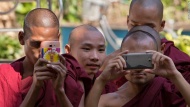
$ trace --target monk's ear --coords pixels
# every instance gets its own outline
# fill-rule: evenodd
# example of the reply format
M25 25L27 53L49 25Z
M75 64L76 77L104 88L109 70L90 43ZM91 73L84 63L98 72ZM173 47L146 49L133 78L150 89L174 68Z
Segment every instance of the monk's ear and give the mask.
M127 26L129 23L129 14L127 17Z
M71 45L67 44L65 46L65 53L70 53L71 49L70 50L70 46Z
M60 39L60 35L61 35L59 31L58 36L59 40Z
M25 45L25 37L24 39L25 36L23 31L20 31L18 34L18 38L21 45Z
M161 53L164 54L165 49L166 45L164 42L162 45L161 43Z
M161 27L160 31L164 31L163 30L165 26L165 21L164 19L161 23Z

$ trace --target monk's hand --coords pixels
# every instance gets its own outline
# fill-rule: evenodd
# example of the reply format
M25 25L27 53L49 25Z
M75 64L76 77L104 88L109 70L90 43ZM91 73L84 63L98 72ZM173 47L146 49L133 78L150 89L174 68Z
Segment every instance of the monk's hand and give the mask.
M43 81L45 80L52 79L50 78L54 77L55 74L49 71L48 67L46 65L50 63L51 62L49 62L46 60L42 58L38 59L38 60L34 66L33 79L33 84L34 82L35 86L40 87L43 85Z
M151 73L161 76L171 79L172 78L179 74L179 73L174 64L172 60L172 59L167 56L162 54L162 53L156 51L150 50L146 51L149 52L153 53L152 60L153 65L154 63L154 69L151 71L148 72Z
M67 73L67 69L65 65L66 65L66 62L64 57L60 55L59 56L60 61L56 63L52 63L47 65L48 68L52 70L50 71L56 74L54 78L52 78L53 86L56 92L59 91L64 91L63 86L65 78Z
M119 49L110 54L105 57L107 58L105 58L103 63L99 70L102 71L104 70L107 65L108 61L116 56L120 53L120 50Z
M122 56L122 55L127 53L127 51L123 51L125 52L121 52L114 57L110 59L106 62L105 69L104 67L103 71L99 77L99 80L100 78L103 82L107 82L118 78L119 77L120 77L125 75L129 72L125 70L122 68L126 68L126 63L123 57Z

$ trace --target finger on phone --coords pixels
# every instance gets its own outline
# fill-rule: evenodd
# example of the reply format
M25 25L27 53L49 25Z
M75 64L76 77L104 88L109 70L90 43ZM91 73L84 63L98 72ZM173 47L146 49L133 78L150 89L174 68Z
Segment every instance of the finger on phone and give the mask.
M66 60L63 56L59 54L59 58L61 63L64 65L66 65Z
M36 76L39 77L39 76L43 76L56 77L56 74L48 71L44 72L36 72Z
M38 66L42 66L46 64L50 63L50 61L48 61L42 58L39 58L37 62L36 61L35 66L40 65Z
M124 54L127 54L128 52L128 50L127 50L120 52L118 55L120 56Z

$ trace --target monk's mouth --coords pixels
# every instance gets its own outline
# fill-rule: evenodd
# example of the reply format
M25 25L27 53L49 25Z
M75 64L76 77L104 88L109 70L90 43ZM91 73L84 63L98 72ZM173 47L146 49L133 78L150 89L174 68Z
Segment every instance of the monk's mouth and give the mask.
M139 77L142 77L147 76L143 73L134 73L131 75Z
M101 67L99 65L93 64L87 64L87 67L91 69L99 69Z

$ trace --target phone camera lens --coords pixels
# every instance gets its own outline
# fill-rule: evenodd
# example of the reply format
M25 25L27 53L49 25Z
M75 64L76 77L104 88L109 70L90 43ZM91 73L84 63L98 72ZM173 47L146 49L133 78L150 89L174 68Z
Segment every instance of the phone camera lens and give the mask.
M52 47L52 45L49 45L49 47Z

